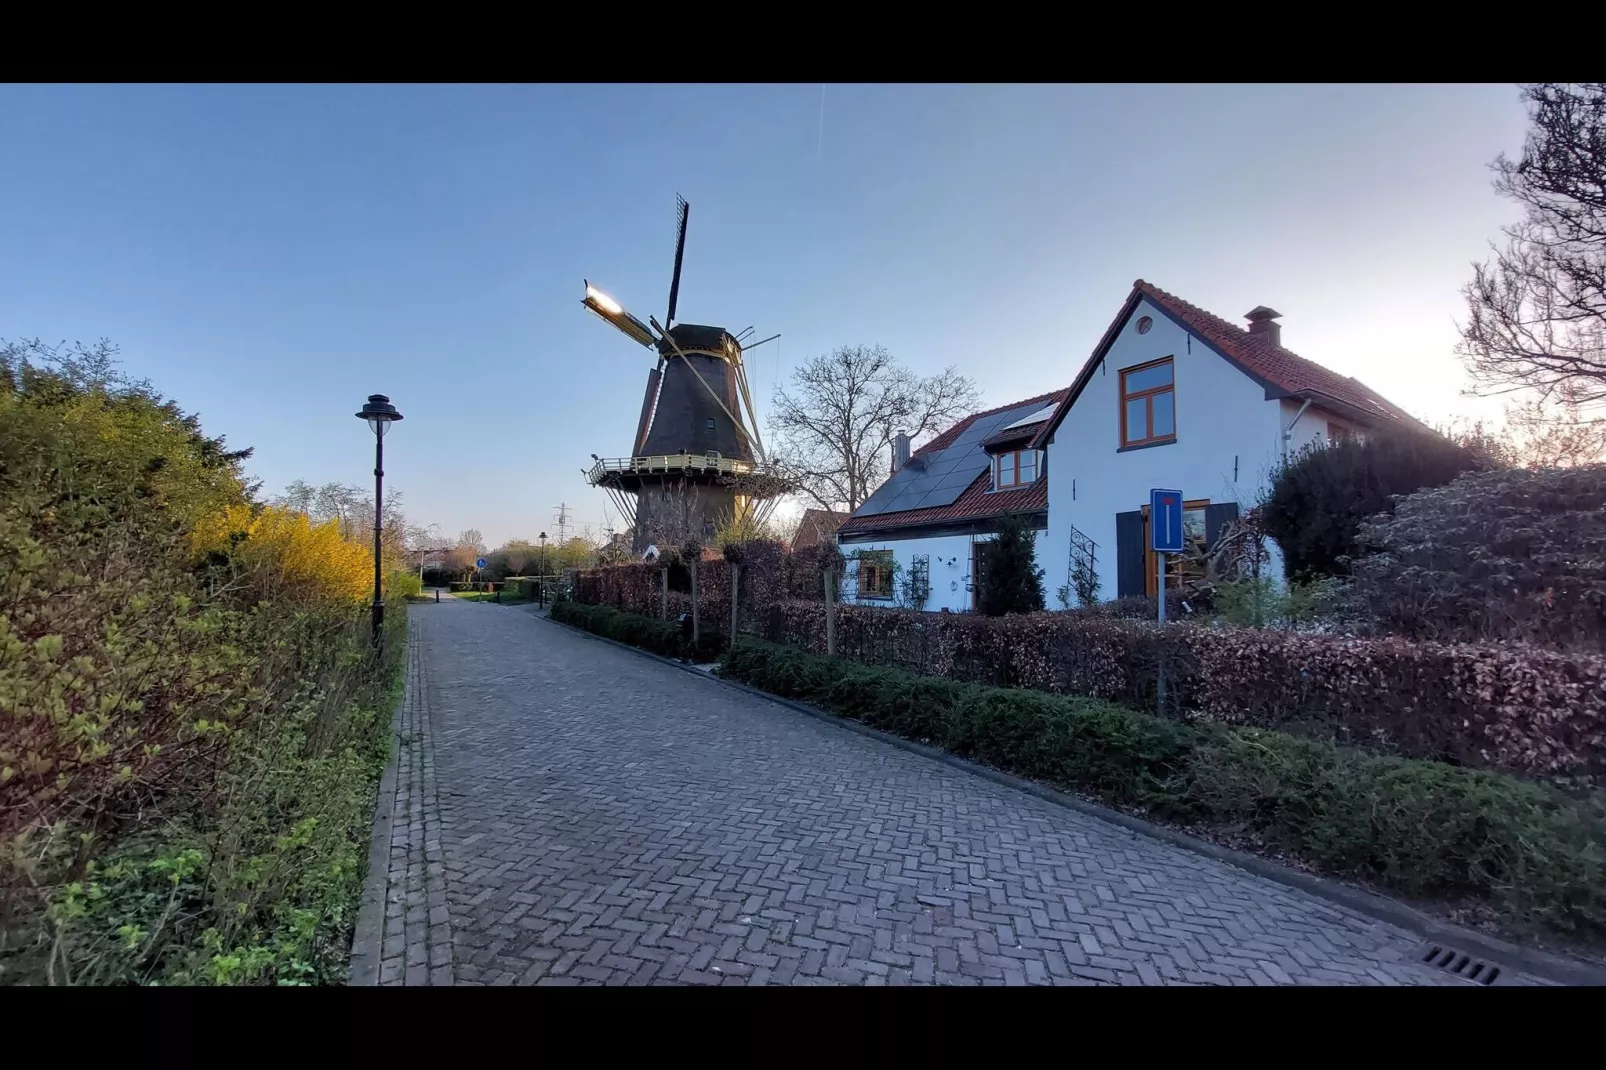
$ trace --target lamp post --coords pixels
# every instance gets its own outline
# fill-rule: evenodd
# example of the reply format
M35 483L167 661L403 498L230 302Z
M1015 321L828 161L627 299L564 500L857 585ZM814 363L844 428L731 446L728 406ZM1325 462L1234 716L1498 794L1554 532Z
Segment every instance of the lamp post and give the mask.
M356 416L365 420L376 435L374 543L374 584L372 608L372 644L376 650L382 649L384 604L382 596L382 567L381 544L382 522L382 483L383 475L382 452L383 438L390 423L404 418L384 394L369 395L366 403Z
M541 578L538 582L538 596L541 600L541 604L545 605L545 585L547 573L546 543L548 536L543 530L538 537L541 544Z

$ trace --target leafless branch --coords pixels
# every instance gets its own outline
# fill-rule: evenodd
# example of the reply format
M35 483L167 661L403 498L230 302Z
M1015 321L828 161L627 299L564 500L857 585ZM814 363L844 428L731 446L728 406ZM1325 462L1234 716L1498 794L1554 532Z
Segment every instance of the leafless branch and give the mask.
M1474 278L1464 291L1469 313L1459 348L1482 395L1529 391L1545 402L1559 399L1579 408L1606 404L1606 83L1542 83L1523 87L1533 123L1518 162L1501 155L1494 164L1496 191L1524 206L1526 218L1506 230L1507 243L1489 263L1474 266Z
M976 384L951 366L935 376L921 377L899 364L883 347L851 346L814 358L793 372L788 385L777 388L773 400L772 421L776 460L792 475L804 497L823 508L855 510L889 474L893 438L901 430L918 442L974 410L980 398Z

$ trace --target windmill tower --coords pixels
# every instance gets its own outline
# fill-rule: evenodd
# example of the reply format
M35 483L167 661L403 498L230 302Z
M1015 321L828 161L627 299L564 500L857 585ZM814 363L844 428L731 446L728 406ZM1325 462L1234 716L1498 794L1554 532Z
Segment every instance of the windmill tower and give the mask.
M731 520L761 522L790 485L764 457L747 381L741 340L752 328L734 336L723 327L675 322L689 213L687 201L678 198L678 232L665 326L650 318L646 325L588 282L583 305L634 341L656 351L656 364L649 370L630 457L605 459L592 455L595 465L585 473L592 485L605 488L634 529L633 548L638 555L653 543L677 544L688 538L709 539L720 524ZM745 347L751 349L780 336L775 335Z

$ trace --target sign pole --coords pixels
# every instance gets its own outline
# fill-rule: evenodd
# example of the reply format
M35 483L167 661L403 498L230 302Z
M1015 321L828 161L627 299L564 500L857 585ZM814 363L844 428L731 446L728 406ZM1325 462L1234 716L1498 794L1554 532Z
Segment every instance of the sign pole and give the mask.
M1166 601L1165 597L1166 553L1162 551L1156 554L1158 565L1158 623L1162 625L1166 624Z
M1168 555L1182 553L1185 549L1184 518L1184 499L1181 490L1156 488L1150 490L1150 548L1155 554L1157 563L1158 623L1163 629L1166 622L1166 564ZM1166 650L1163 642L1159 644L1156 693L1158 712L1163 715L1166 711Z

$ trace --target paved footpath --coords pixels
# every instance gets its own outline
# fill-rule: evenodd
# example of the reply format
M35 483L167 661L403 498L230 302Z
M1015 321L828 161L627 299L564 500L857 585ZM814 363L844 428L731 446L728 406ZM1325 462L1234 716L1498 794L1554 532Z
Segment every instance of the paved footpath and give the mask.
M1288 984L1466 984L1415 962L1417 937L1310 895L592 639L520 609L447 600L411 607L411 652L377 981L382 984Z

